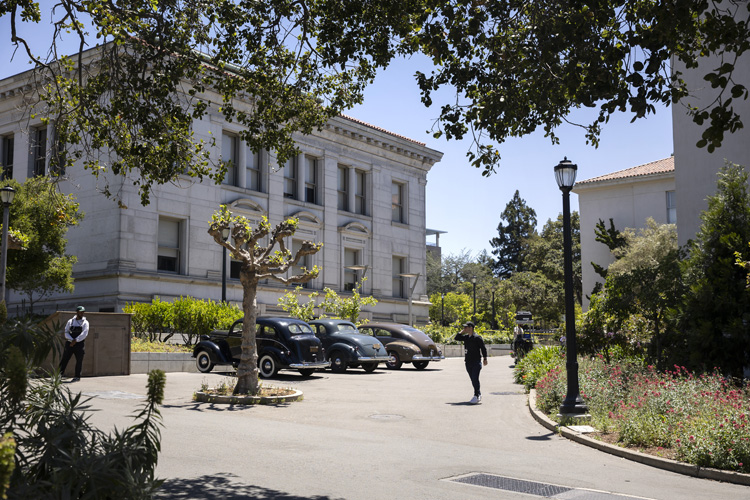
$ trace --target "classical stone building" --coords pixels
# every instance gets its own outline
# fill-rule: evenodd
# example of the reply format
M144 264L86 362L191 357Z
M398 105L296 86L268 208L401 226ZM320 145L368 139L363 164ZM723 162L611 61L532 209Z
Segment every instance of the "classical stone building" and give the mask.
M228 123L215 111L193 125L198 139L216 139L216 148L211 152L214 162L232 160L233 166L221 185L184 178L154 189L149 206L142 206L133 182L110 176L97 179L78 165L64 173L61 189L76 196L85 215L82 224L69 230L68 252L79 259L74 268L75 293L48 297L35 305L35 312L49 312L82 304L90 311L120 311L128 302L148 302L157 296L166 301L182 296L221 300L223 250L207 234L208 222L221 203L256 222L266 215L273 226L287 217L299 217L299 229L288 247L296 249L303 239L324 243L323 249L303 264L323 267L320 276L305 286L311 291L328 287L345 296L363 275L367 278L362 293L376 297L380 303L364 313L368 318L408 322L412 289L414 322L427 322L428 304L425 294L425 189L429 170L443 155L424 144L343 115L333 119L319 132L295 138L302 154L281 166L271 152L252 153L238 138L238 124ZM0 81L0 160L9 175L21 182L29 176L48 174L54 126L42 126L39 113L33 119L24 107L24 96L31 92L29 72ZM286 290L273 280L261 285L258 298L262 314L280 314L276 301ZM242 294L236 264L227 260L227 300L241 304ZM100 188L104 183L122 199L123 208L101 194ZM19 308L24 298L10 290L9 311Z

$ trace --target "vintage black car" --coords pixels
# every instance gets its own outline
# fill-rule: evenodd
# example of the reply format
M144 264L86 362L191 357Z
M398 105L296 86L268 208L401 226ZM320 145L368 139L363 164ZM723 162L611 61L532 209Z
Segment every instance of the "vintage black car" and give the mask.
M360 332L373 336L385 344L390 358L386 364L388 368L399 369L404 362L410 362L419 370L426 368L430 361L438 361L446 359L432 339L422 331L405 324L387 323L368 323L359 327Z
M325 349L327 358L331 363L331 370L338 373L344 373L348 367L362 367L364 371L369 373L375 370L380 362L387 362L390 358L382 342L372 336L361 334L355 325L350 321L338 319L320 319L309 322L316 335L322 342Z
M297 319L289 318L259 317L256 322L256 340L258 352L258 361L259 375L264 378L273 377L280 369L294 369L304 376L309 376L317 369L323 369L329 366L322 343L314 334L312 328L305 322ZM239 366L241 352L242 318L233 323L228 331L217 330L206 336L196 345L193 352L198 370L205 373L210 372L215 365L230 364L235 367Z

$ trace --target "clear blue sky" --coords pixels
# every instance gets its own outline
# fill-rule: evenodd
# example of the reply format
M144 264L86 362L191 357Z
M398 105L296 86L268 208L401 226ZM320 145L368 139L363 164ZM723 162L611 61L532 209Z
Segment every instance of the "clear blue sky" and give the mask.
M446 231L439 239L444 254L456 254L465 250L475 255L484 250L491 251L489 240L495 236L501 213L517 188L525 201L536 211L540 229L547 220L556 218L561 210L562 198L553 176L553 167L566 156L578 166L578 181L668 157L673 153L671 108L657 108L657 114L631 124L629 114L618 115L604 126L598 150L585 144L584 130L568 124L557 130L561 145L554 145L540 133L506 142L499 149L503 161L497 173L483 178L481 170L470 166L466 153L471 146L470 141L450 141L434 138L428 132L439 112L440 97L448 100L456 98L449 93L437 94L432 108L424 108L413 75L416 70L427 72L430 65L423 56L407 60L398 60L378 76L375 81L366 91L364 103L346 112L350 116L424 143L429 147L444 153L443 159L429 173L426 193L427 228ZM0 79L30 68L20 50L11 63L10 29L7 15L0 18L0 29L3 39L0 45ZM575 115L580 123L589 124L596 110L585 110ZM50 34L49 28L39 26L35 41L39 43L37 50L42 51L44 38L38 36L39 32ZM577 210L577 195L571 194L571 209Z

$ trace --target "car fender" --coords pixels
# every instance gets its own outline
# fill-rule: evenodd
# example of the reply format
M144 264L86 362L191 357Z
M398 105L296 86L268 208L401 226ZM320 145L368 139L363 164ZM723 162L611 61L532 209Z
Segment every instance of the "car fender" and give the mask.
M418 346L417 346L411 342L399 340L394 340L396 341L389 342L385 347L387 351L395 351L399 355L399 359L403 361L409 361L415 355L421 352Z
M345 356L347 361L352 361L358 358L356 351L354 347L348 344L341 342L336 342L327 348L325 354L325 358L330 359L331 352L339 351Z
M277 361L281 366L287 366L291 361L290 356L286 353L291 352L282 344L278 342L274 342L273 344L269 345L265 345L261 347L258 353L258 359L267 354L271 354Z
M196 357L200 351L208 351L211 361L215 364L231 364L231 356L227 356L222 351L219 345L212 341L208 340L201 340L193 349L192 357Z

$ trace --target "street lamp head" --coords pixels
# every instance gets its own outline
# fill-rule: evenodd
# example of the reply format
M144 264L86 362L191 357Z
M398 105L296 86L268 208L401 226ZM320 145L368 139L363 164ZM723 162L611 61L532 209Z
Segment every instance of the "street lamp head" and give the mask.
M221 233L222 231L222 237L225 241L229 238L231 230L229 227L224 227L226 228L222 228Z
M8 205L12 204L16 192L11 186L6 186L0 189L0 199L4 205Z
M472 284L476 284L477 283L477 279L476 276L472 277L471 280Z
M565 157L559 164L554 167L555 176L558 186L562 190L571 190L575 182L577 170L577 165L574 164Z

